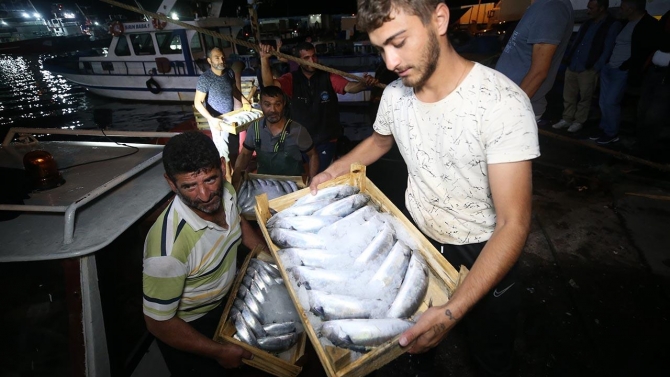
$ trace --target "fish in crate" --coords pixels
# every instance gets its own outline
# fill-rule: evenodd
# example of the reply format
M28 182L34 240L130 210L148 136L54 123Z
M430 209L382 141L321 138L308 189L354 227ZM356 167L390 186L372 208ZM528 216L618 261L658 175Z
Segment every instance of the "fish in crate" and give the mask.
M277 354L288 350L295 345L303 331L299 316L288 294L279 270L271 264L260 259L251 259L229 314L229 320L234 323L236 332L233 336L235 339L268 352Z
M413 238L407 232L403 224L392 215L381 211L369 194L360 192L357 187L344 184L321 189L316 195L304 195L291 205L269 218L265 225L272 242L281 248L278 252L291 284L309 321L319 334L321 343L364 353L392 339L413 325L415 313L425 297L429 282L428 267Z

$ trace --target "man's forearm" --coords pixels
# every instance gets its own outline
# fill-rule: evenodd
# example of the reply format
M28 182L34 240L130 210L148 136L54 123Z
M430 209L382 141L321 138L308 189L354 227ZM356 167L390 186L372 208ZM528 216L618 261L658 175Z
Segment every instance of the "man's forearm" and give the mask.
M319 159L317 154L316 153L312 153L309 157L308 169L309 169L308 173L310 180L318 173L319 165Z
M522 251L527 237L529 225L522 223L507 223L497 228L474 263L466 278L444 307L446 320L458 321L502 279L516 263ZM453 266L458 270L461 266Z
M263 81L263 85L266 86L273 86L274 84L274 78L272 74L269 58L261 58L261 76Z
M526 93L529 98L532 98L537 91L540 87L547 76L547 71L529 71L520 84L520 88Z
M267 245L264 239L254 230L246 219L242 218L241 219L242 243L251 250L258 246L262 246L263 248L267 249Z

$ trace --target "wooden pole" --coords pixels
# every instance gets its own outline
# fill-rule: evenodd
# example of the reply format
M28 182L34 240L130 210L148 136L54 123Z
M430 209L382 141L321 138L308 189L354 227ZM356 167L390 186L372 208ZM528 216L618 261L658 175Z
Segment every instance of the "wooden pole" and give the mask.
M256 50L260 50L258 45L210 30L196 26L177 20L170 19L165 15L144 10L112 0L99 0L101 1L130 11L142 14L149 17L172 23L181 27L194 30L207 35ZM330 67L304 60L276 51L272 51L271 54L278 57L293 61L301 65L306 65L331 73L337 74L341 76L346 77L359 82L366 82L363 77L344 72ZM383 89L387 85L377 82L376 86Z

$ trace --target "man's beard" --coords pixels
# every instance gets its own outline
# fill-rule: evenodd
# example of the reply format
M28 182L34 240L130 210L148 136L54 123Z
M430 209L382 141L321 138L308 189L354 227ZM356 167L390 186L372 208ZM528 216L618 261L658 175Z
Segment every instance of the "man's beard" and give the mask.
M225 64L223 63L215 65L213 63L212 68L218 70L223 70L225 68Z
M190 208L195 209L201 212L208 214L213 214L219 211L222 205L223 188L223 184L221 184L219 189L211 194L214 196L206 202L203 202L197 199L192 201L180 192L177 193L182 202ZM218 200L214 200L213 203L206 205L203 203L208 203L214 199L214 198L218 198Z
M429 38L428 42L420 55L426 58L420 61L418 66L414 67L420 75L418 79L413 80L409 77L403 77L401 78L404 85L410 87L417 89L421 89L436 70L440 52L440 47L437 36L434 32L430 31L429 34Z

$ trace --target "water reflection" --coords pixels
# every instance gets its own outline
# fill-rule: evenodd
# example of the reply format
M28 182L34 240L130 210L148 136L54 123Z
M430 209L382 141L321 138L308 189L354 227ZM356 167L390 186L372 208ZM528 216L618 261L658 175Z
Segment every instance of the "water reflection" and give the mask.
M51 56L20 56L0 55L0 137L4 135L10 127L60 128L75 129L92 129L100 127L121 130L152 131L165 131L192 117L191 103L148 103L113 100L89 94L84 88L44 69L43 61Z

